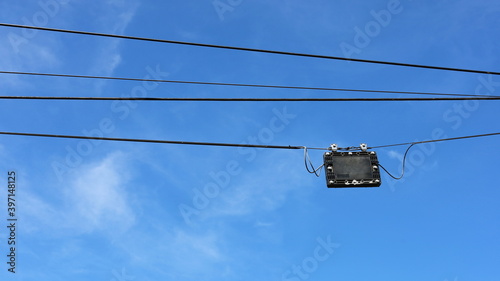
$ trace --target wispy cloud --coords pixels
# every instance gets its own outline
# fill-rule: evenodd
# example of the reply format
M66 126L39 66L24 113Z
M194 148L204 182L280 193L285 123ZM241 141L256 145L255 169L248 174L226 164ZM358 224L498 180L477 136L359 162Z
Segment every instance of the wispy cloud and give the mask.
M127 175L126 168L123 164L127 156L121 153L115 153L106 157L103 161L84 167L79 171L77 176L66 190L65 195L66 200L70 203L69 212L72 221L79 222L73 227L78 227L87 232L98 230L103 231L122 231L127 229L133 225L135 220L135 216L128 202L127 193L125 187L129 179Z
M57 69L63 66L67 58L63 56L62 48L66 45L59 33L40 33L34 38L30 37L26 37L21 29L4 29L0 37L0 56L3 58L0 61L0 68L7 70L32 71L42 71L57 72ZM138 0L108 0L105 5L99 5L99 17L93 19L92 23L96 25L94 28L100 32L122 34L134 17L139 6ZM120 47L122 40L112 40L110 39L98 44L92 44L85 47L92 56L88 59L92 61L87 72L97 75L110 76L120 64L122 61L122 57L120 53ZM0 87L25 87L21 77L11 76L0 76ZM99 81L95 83L95 89L99 94L105 85L106 81ZM57 19L62 22L65 18L60 14Z
M51 231L59 227L64 220L62 216L63 212L58 211L53 205L43 200L38 196L31 192L26 191L22 194L23 200L23 207L21 213L25 222L25 230L29 233L39 233L43 229L50 229Z
M175 235L173 244L178 250L185 251L185 255L189 255L194 252L199 256L204 256L204 257L213 261L219 261L223 256L218 246L218 238L216 234L212 233L196 234L190 233L183 231L178 230Z
M149 273L156 273L165 276L182 276L182 280L198 280L204 276L213 274L220 272L220 268L228 262L227 250L225 246L226 237L221 233L210 229L201 229L195 230L176 227L168 223L159 223L152 229L145 231L135 228L128 232L113 243L127 253L130 263L133 267L146 268Z
M123 34L126 28L133 18L139 6L138 0L108 0L106 11L103 16L96 20L99 24L98 29L102 32L106 32L114 34ZM122 61L122 57L120 53L120 46L123 40L117 39L110 40L104 45L99 46L97 52L94 57L94 63L89 72L95 75L111 76ZM96 90L101 93L106 81L101 81L96 84Z
M285 203L290 192L296 190L297 184L301 178L299 174L290 173L290 170L297 168L302 172L302 168L295 164L291 165L289 163L297 163L295 156L285 156L290 158L284 158L284 154L272 153L266 152L264 163L273 163L271 168L263 166L255 171L246 171L237 178L232 179L232 185L225 190L221 192L220 198L215 198L213 208L209 208L204 215L208 217L241 216L251 216L259 214L263 212L272 212L278 209ZM283 177L284 173L288 176ZM264 155L260 156L264 159Z
M125 162L127 157L124 153L116 152L107 156L102 160L82 167L73 173L68 174L69 184L59 187L62 189L61 196L58 200L49 200L44 197L33 192L26 191L23 195L23 201L25 205L23 209L23 216L27 223L27 232L46 231L52 233L63 233L77 235L81 233L99 232L106 234L116 234L130 229L135 223L135 215L130 205L128 193L126 188L130 179Z
M2 58L0 61L0 69L5 70L23 71L44 70L49 70L61 65L61 61L56 54L57 44L54 40L40 40L41 42L30 42L30 44L24 44L21 51L17 52L15 50L12 46L14 40L18 40L11 36L18 36L6 31L0 38L0 57ZM2 75L0 78L0 89L7 87L25 87L20 77L11 75Z
M398 159L402 159L403 158L403 154L397 151L393 150L389 150L388 153L389 157Z

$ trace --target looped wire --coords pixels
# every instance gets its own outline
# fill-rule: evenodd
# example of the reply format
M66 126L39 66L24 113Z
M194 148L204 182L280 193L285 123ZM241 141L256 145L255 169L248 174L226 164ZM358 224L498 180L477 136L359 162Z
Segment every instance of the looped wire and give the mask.
M309 173L314 174L318 177L319 177L321 173L321 168L325 165L323 164L318 167L319 168L314 168L314 166L309 156L307 147L303 146L304 152L304 162L306 169Z

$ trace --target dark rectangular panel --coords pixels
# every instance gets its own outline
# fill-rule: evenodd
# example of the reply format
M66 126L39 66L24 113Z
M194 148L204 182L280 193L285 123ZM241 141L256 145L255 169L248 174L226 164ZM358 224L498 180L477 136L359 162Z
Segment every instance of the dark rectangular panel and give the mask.
M324 154L324 160L327 184L328 187L377 187L381 185L381 182L377 156L375 152L371 151L355 152L338 152L328 152Z

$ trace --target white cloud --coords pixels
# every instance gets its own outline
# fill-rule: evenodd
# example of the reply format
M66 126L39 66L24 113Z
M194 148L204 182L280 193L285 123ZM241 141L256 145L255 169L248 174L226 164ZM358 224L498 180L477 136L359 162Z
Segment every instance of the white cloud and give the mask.
M96 27L104 33L119 34L123 34L126 28L133 18L139 6L138 2L134 0L109 0L107 4L106 12L100 19L96 19L100 26ZM98 52L95 54L94 65L89 71L94 75L111 76L115 70L120 64L122 60L119 50L122 39L108 39L107 43L98 47ZM102 89L106 83L106 81L100 81L96 83L96 90L102 93Z
M73 227L77 227L85 231L123 231L129 228L134 224L135 216L128 202L127 193L125 187L129 179L127 171L123 164L127 157L121 153L115 153L106 157L103 161L84 167L77 172L78 175L72 182L65 192L65 196L66 200L69 204L69 216L67 219L75 222Z
M23 206L21 210L21 214L23 218L25 230L30 233L34 232L38 232L42 229L53 229L60 226L63 222L62 217L62 212L58 212L52 205L41 199L37 196L30 192L26 191L21 194L22 198Z
M136 228L123 235L112 244L119 246L126 253L131 262L134 266L146 268L148 272L157 272L163 275L178 276L182 276L182 280L199 280L206 276L219 274L223 271L222 267L229 263L228 252L225 243L228 238L223 236L220 231L207 228L195 230L193 229L173 227L171 223L164 223L158 222L153 230L147 231Z
M177 231L174 240L174 246L177 250L184 251L186 255L190 255L194 252L204 257L213 261L221 260L222 255L217 245L217 235L211 233L200 235L189 234L184 231Z
M28 187L21 193L23 205L21 213L25 225L24 229L29 233L49 233L53 236L63 235L67 236L78 235L82 233L100 233L111 236L123 233L134 226L136 217L131 205L127 189L131 178L127 166L127 155L117 152L109 155L100 161L84 166L66 175L69 183L58 187L62 192L49 195L43 195Z
M61 48L64 44L65 37L60 37L59 33L43 33L39 32L27 34L24 29L6 29L0 35L0 55L2 59L0 62L0 68L6 70L53 72L58 72L54 70L62 66L66 58L61 57ZM99 25L95 28L104 33L111 33L122 34L133 18L139 6L139 2L135 0L117 0L113 1L107 1L107 5L100 6L102 16L92 20ZM92 54L92 65L88 71L94 75L111 76L122 60L119 50L120 45L123 40L117 39L108 39L102 44L93 45L90 54ZM22 82L21 77L11 75L7 76L0 76L1 85L5 87L26 87ZM106 82L99 80L96 84L96 91L101 92Z
M388 153L389 157L399 159L401 159L399 160L403 159L403 154L400 153L394 150L389 150Z
M257 221L254 225L254 227L259 228L265 228L272 227L276 224L275 223L271 223L267 222Z
M0 57L3 57L0 61L0 69L12 71L28 71L39 70L43 71L49 70L60 65L62 63L56 54L56 43L52 40L42 40L42 43L32 40L27 43L27 39L23 39L23 43L17 47L13 38L22 38L21 36L17 37L9 36L15 33L9 32L2 34L7 36L0 36ZM1 87L25 87L20 77L12 75L2 75L0 78Z
M202 216L210 217L231 216L252 216L257 215L263 212L272 212L276 210L286 203L287 198L290 192L297 189L298 184L302 181L302 173L295 174L290 171L297 169L302 170L301 162L296 162L296 155L287 156L281 153L272 153L266 150L266 154L262 153L261 160L255 160L264 163L273 163L271 168L263 166L255 171L246 171L240 175L236 176L231 179L230 187L221 190L220 195L212 200L213 204L213 208L201 211Z

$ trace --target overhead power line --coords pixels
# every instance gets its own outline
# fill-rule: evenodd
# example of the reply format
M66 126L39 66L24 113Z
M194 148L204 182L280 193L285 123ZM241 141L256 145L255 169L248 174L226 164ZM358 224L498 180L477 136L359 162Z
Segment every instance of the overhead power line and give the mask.
M496 133L492 133L475 135L464 136L460 137L449 138L430 140L425 141L411 142L404 143L385 145L369 147L369 149L383 148L387 147L402 146L420 144L427 143L440 142L456 140L460 140L464 139L475 138L493 136L500 135L500 131Z
M59 138L76 139L98 140L127 142L150 143L168 144L189 145L207 146L230 147L247 147L256 148L279 149L295 150L300 149L304 149L304 161L306 169L309 173L313 173L319 177L321 172L320 170L324 165L324 164L315 169L310 159L308 153L308 149L321 150L329 150L329 148L314 148L303 146L262 145L254 144L217 143L209 142L178 141L164 140L140 139L120 138L98 137L84 136L66 135L44 134L28 133L6 132L0 132L1 135L32 136L31 137ZM403 162L402 172L401 176L397 177L393 175L384 167L379 163L376 164L379 166L394 179L398 180L403 178L405 171L405 167L406 157L411 147L417 144L435 142L440 142L463 139L485 137L489 136L500 135L500 131L496 133L474 135L451 138L440 139L425 141L406 143L369 147L369 149L405 145L410 145L407 149L404 155ZM341 150L352 150L352 146L347 148L338 148Z
M291 146L269 145L247 144L222 143L206 142L181 141L163 140L141 139L119 138L100 137L84 136L67 135L45 134L28 133L6 132L0 132L1 135L7 135L28 136L35 137L58 138L79 139L98 140L128 142L150 143L169 144L189 145L210 146L237 147L261 148L278 149L303 149L303 146ZM311 149L323 150L323 148L308 148Z
M291 149L295 150L298 149L329 150L329 148L323 148L300 146L296 146L270 145L248 144L223 143L205 142L183 141L162 140L142 139L118 138L84 136L69 135L49 134L30 133L8 132L0 132L0 135L7 135L24 136L37 137L56 138L79 139L100 140L111 141L130 142L151 143L168 144L189 145L212 146L239 147L265 148L274 149ZM367 149L372 149L396 146L411 145L435 142L440 142L473 138L487 137L492 136L500 135L500 131L495 133L481 134L457 137L415 142L410 142L397 144L393 144L370 147ZM350 146L349 148L337 148L340 150L352 150Z
M114 38L136 40L152 42L175 44L223 49L253 52L274 54L324 59L348 61L377 64L417 68L428 69L473 73L485 74L500 75L500 72L488 71L469 69L435 66L416 64L394 62L375 60L361 59L324 55L302 53L282 51L262 49L211 44L182 41L130 36L111 34L92 32L53 28L24 25L4 23L0 23L0 26L48 31L94 36Z
M395 176L387 170L384 166L379 163L378 162L378 166L384 170L389 176L396 180L401 180L403 177L405 173L405 166L408 152L409 152L411 148L415 145L426 143L442 142L445 141L460 140L472 138L475 138L491 136L500 135L500 131L499 133L495 133L475 135L459 137L440 139L423 141L415 142L404 143L388 145L377 146L373 147L369 147L369 149L381 148L397 146L409 145L404 154L402 162L402 169L401 176L397 177Z
M399 101L447 101L470 100L500 100L500 97L464 97L444 98L440 97L430 98L198 98L176 97L76 97L40 96L0 96L0 99L25 100L76 100L99 101L133 100L136 101L182 101L205 102L366 102Z
M252 84L215 82L194 81L176 80L151 79L143 78L118 77L106 76L93 76L85 75L63 74L31 72L8 71L0 71L0 74L28 75L37 76L59 77L68 78L100 79L105 80L133 81L140 82L174 83L181 84L209 85L216 86L252 87L261 88L286 89L301 90L337 91L346 92L378 93L389 94L427 95L448 96L466 96L489 97L496 97L492 95L478 95L468 94L446 93L426 92L404 91L381 90L361 89L340 88L318 87L295 86L275 85Z

